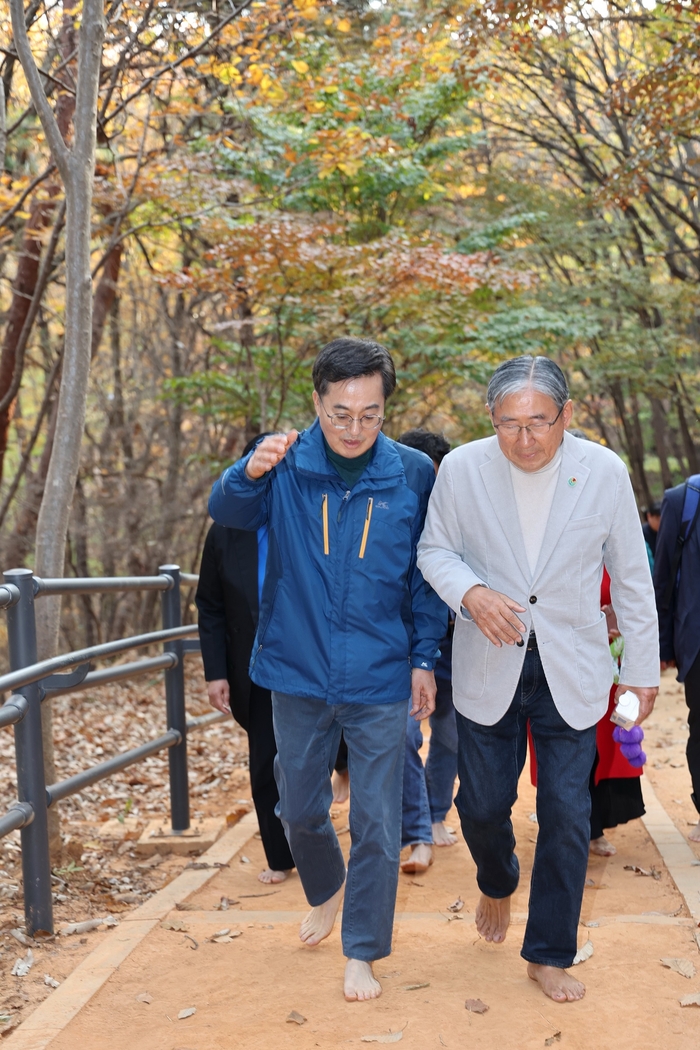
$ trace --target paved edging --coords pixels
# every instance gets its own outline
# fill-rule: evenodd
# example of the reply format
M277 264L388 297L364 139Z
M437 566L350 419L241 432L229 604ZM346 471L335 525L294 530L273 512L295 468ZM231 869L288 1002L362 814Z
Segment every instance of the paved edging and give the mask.
M662 805L656 794L648 776L641 778L646 813L642 820L675 884L682 896L696 926L700 923L700 868L697 857ZM696 940L700 950L700 937L696 934Z
M197 862L210 865L203 869L186 869L169 884L124 919L76 968L51 995L47 997L17 1029L9 1035L7 1045L13 1050L44 1050L90 1000L161 919L179 903L206 884L220 870L218 865L227 864L259 830L256 814L250 811L199 858Z

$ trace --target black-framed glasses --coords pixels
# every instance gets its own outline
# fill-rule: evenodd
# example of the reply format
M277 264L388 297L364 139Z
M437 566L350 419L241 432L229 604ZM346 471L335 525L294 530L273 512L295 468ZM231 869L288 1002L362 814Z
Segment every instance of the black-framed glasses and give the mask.
M563 405L554 420L550 422L540 421L523 426L512 423L502 423L498 424L491 422L496 431L501 431L506 437L518 437L521 430L525 430L529 433L537 436L541 436L549 432L552 426L554 426L563 412Z
M359 417L352 417L350 414L344 413L329 414L320 400L321 405L334 428L340 430L345 430L350 428L354 422L358 422L363 430L375 430L380 427L386 417L375 414L365 414Z

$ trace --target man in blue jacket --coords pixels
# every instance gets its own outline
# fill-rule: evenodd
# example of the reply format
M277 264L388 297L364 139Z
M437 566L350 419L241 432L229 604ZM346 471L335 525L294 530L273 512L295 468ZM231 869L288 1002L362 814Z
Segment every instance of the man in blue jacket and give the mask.
M251 680L272 692L281 817L311 910L299 932L306 945L316 945L331 933L344 890L342 940L347 962L344 989L347 1000L368 1000L382 994L372 972L372 961L390 954L400 849L402 785L407 705L418 720L431 715L435 702L434 668L444 627L443 605L416 568L416 549L435 476L428 456L392 441L381 434L385 402L397 384L391 355L379 344L344 337L324 346L313 365L313 399L318 418L308 430L269 437L222 475L214 485L209 505L211 516L223 526L252 530L268 525L268 559L257 633L250 665ZM342 730L347 744L352 787L350 817L351 851L347 870L329 814L332 793L330 775Z
M674 666L678 669L678 681L684 684L686 701L688 708L689 735L686 752L693 790L691 797L700 815L700 495L700 475L693 475L685 482L665 492L656 544L654 567L654 582L659 622L661 671ZM689 835L690 840L700 843L700 819Z

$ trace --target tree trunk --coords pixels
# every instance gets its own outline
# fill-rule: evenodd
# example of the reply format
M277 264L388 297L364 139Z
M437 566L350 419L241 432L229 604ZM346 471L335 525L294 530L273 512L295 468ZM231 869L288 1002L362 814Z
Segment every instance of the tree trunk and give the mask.
M667 427L664 408L660 400L655 397L650 397L649 401L652 409L652 421L656 450L660 463L661 476L664 489L672 487L673 483L672 473L669 464L666 438L667 434Z
M644 466L644 450L638 416L628 412L621 384L617 381L610 385L610 390L623 430L627 452L630 464L631 479L637 500L641 505L650 505L652 499Z
M73 142L69 149L57 121L60 99L55 114L49 103L29 45L21 0L10 0L15 45L35 107L64 184L66 196L66 277L64 349L61 385L57 405L55 435L37 525L35 570L39 576L63 576L67 532L78 470L85 417L92 336L91 223L99 81L105 27L102 0L84 0L81 15ZM39 659L55 654L59 639L60 599L46 598L36 604ZM43 703L42 710L47 784L56 780L53 745L51 704ZM60 832L56 808L51 808L49 831L52 854L60 852ZM68 3L64 5L64 20L73 18Z

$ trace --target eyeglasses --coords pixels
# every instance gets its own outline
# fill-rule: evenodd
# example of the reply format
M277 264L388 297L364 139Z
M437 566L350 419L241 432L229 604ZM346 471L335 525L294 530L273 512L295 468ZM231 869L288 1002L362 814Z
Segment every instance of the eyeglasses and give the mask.
M536 436L541 436L549 432L550 428L555 425L562 413L564 405L562 406L554 420L550 422L537 422L522 426L517 424L505 423L497 424L492 422L494 429L502 432L504 436L510 437L518 437L522 429Z
M350 428L354 422L359 422L361 428L365 430L375 430L379 428L384 421L385 417L374 414L366 414L357 418L345 413L329 414L321 400L321 404L333 427L339 430L345 430Z

